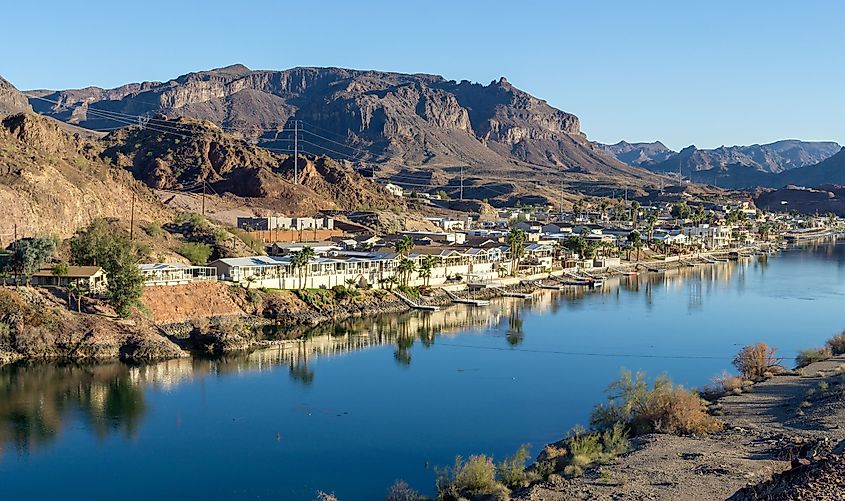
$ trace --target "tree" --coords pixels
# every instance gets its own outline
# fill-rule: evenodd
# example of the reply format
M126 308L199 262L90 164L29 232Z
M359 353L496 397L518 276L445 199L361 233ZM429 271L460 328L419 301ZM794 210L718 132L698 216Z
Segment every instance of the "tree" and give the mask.
M403 256L407 256L412 250L414 246L413 238L409 235L404 235L394 243L394 248L397 253Z
M416 263L412 260L406 257L404 257L397 266L397 272L400 274L402 285L407 286L410 280L412 273L416 271Z
M430 280L432 275L432 271L435 266L439 264L440 258L435 256L426 256L420 261L419 273L419 277L423 279L426 286L430 285Z
M101 266L107 275L107 300L120 316L128 316L132 308L140 303L144 279L137 265L139 260L138 250L125 233L113 230L104 219L98 219L87 228L78 233L70 242L72 259L71 264Z
M574 235L566 238L564 242L563 246L573 252L578 254L579 257L583 257L587 246L587 240L582 236L578 235Z
M631 204L631 223L636 224L638 220L639 210L641 206L641 204L637 201L633 201Z
M691 214L691 210L686 202L681 202L674 205L671 210L671 215L676 219L688 219Z
M305 273L306 287L307 285L307 281L310 274L311 261L316 259L316 252L312 247L308 246L304 246L301 251L303 258L305 266Z
M527 240L527 234L522 229L516 228L511 228L507 238L511 259L511 272L515 277L519 263L525 251L525 243Z
M637 259L639 262L640 256L640 252L643 245L642 239L639 231L634 230L628 234L627 239L631 246L637 250Z
M52 238L46 237L35 237L35 238L20 240L15 243L15 247L11 257L11 267L15 277L15 283L19 282L22 276L28 284L32 275L40 269L44 264L53 254L56 248L56 243Z
M648 236L648 241L651 242L655 239L653 237L654 235L654 229L656 224L658 220L657 216L653 213L649 213L647 220Z
M61 278L67 276L69 272L69 268L66 262L60 262L53 266L52 271L53 275L58 278L58 283L61 283ZM71 306L71 296L70 289L68 288L66 289L67 295L67 305L69 309Z

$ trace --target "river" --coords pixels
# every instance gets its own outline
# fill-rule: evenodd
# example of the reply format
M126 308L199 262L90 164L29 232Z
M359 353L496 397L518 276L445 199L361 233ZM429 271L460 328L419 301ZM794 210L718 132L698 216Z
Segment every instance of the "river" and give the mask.
M561 438L574 424L587 424L592 407L603 399L605 389L623 367L656 375L664 373L683 385L700 387L723 370L730 370L732 357L743 345L762 340L777 347L788 366L799 349L820 345L845 327L841 308L845 297L845 244L830 240L788 249L778 255L610 280L598 291L544 292L532 300L500 299L483 308L453 307L436 312L381 316L319 327L303 343L217 359L186 359L136 367L120 364L19 364L0 368L0 499L145 499L149 497L192 499L250 498L312 500L317 490L336 493L341 500L381 499L395 479L404 479L414 488L432 495L436 467L450 465L457 454L489 453L500 459L529 442L535 455L544 444Z

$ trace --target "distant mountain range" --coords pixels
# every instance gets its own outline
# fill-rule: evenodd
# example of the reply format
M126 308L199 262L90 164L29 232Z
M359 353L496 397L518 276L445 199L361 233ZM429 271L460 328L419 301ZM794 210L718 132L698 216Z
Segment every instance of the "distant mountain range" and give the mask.
M606 151L620 160L659 173L673 175L680 173L683 177L698 183L715 185L725 188L745 188L757 186L780 187L792 183L832 183L836 174L824 162L838 153L842 147L834 142L810 142L795 140L784 140L773 143L703 149L690 146L676 153L668 149L661 143L633 143L621 142L614 145L599 145Z
M212 122L244 139L287 152L292 149L293 127L300 127L302 150L315 154L325 154L338 159L377 165L380 176L401 184L443 186L456 192L463 167L465 187L479 198L506 197L520 193L558 198L554 193L561 185L568 190L600 195L629 185L632 189L659 182L651 172L622 163L586 139L577 116L560 110L512 86L504 77L487 85L447 80L435 75L351 70L339 68L297 68L279 71L254 71L240 65L187 74L169 81L134 83L111 89L91 87L75 90L31 91L30 103L38 113L91 129L112 129L136 122L139 115L195 118Z

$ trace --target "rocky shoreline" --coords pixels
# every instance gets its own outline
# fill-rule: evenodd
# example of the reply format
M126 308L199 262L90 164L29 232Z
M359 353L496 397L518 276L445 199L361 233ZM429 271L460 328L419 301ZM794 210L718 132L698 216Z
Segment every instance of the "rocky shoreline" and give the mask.
M845 389L845 356L838 356L772 377L756 384L737 395L724 396L716 402L726 426L724 431L703 436L648 435L634 439L632 451L604 464L588 468L582 476L568 478L554 475L515 494L514 499L524 501L590 499L610 500L614 499L722 499L743 500L842 499L845 495L845 480L839 475L845 471Z
M189 286L152 288L145 296L150 312L122 321L100 303L93 301L84 314L68 311L59 291L21 287L0 289L0 365L23 360L104 360L117 359L132 363L141 363L189 356L193 353L216 354L256 349L291 340L322 324L358 317L405 313L414 309L395 293L388 291L358 291L356 295L337 300L330 290L306 291L250 291L238 286L216 282ZM560 272L522 279L503 279L498 286L458 292L462 298L486 300L502 297L506 292L532 293L539 289L539 281L566 277ZM589 270L592 277L604 279L621 275L623 271L662 272L691 266L689 261L679 259L657 263L627 263L619 267ZM446 307L454 302L442 288L432 288L413 300L422 305ZM268 337L257 333L266 329L283 335ZM196 302L193 308L181 305Z

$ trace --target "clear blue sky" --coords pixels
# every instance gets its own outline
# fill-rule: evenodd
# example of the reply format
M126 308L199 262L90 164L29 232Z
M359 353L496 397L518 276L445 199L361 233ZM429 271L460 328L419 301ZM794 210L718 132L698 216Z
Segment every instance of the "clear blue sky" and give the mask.
M38 2L8 2L3 6L5 51L0 59L0 73L20 88L71 88L92 85L111 87L133 81L166 80L188 72L241 62L254 69L280 69L298 66L332 66L441 74L448 78L485 82L505 75L513 84L579 117L589 138L605 142L659 140L676 149L693 143L700 147L765 142L786 138L845 141L845 72L843 28L845 1L630 1L421 1L241 1L148 0L137 2L50 0Z

